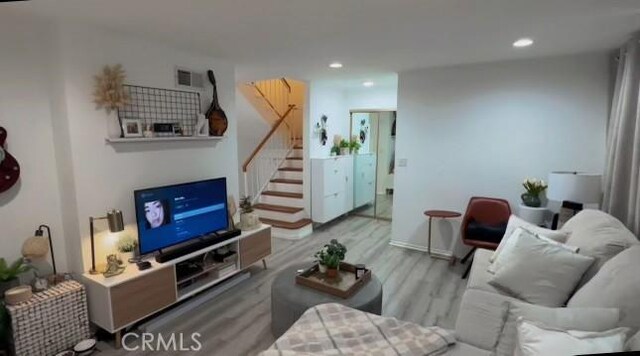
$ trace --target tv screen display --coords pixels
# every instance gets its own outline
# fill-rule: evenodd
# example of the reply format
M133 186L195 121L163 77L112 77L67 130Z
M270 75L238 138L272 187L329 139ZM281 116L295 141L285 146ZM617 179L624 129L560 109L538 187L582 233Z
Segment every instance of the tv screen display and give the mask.
M215 232L228 229L226 178L214 179L135 191L134 194L140 253L145 254L172 246Z

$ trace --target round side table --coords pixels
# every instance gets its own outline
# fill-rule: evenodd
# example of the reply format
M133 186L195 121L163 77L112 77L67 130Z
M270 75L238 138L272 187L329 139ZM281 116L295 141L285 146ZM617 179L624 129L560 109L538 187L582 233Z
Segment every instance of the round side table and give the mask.
M431 249L432 231L432 222L433 218L439 218L443 219L456 218L461 216L462 214L458 212L453 211L441 210L427 210L423 214L429 218L428 250L428 253L430 257L447 260L451 263L455 263L455 256L447 256L440 254L436 254L432 253Z

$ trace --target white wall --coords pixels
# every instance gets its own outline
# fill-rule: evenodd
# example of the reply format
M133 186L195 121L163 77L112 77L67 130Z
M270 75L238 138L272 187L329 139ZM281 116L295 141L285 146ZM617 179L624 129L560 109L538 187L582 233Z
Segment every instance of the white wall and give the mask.
M69 23L59 26L51 26L35 19L7 11L0 14L0 114L0 124L9 130L9 151L16 155L23 169L20 184L8 192L0 195L0 225L3 229L0 239L0 257L18 258L23 240L33 233L38 224L45 223L52 227L60 269L80 272L88 269L90 259L88 217L104 215L109 208L122 209L130 233L135 234L133 196L134 189L226 175L229 193L238 196L238 165L234 67L231 63L127 34L116 33ZM221 104L229 119L228 138L216 143L207 142L191 143L182 142L115 145L106 144L108 120L115 120L115 115L96 110L92 99L93 77L104 65L121 63L127 72L128 83L165 88L174 88L173 69L177 65L201 71L214 69L217 79ZM98 261L102 260L108 246L115 241L102 232ZM203 109L209 105L211 90L203 94ZM106 226L99 222L97 229L105 230Z
M227 176L228 193L238 197L238 181L237 128L235 116L235 81L233 65L217 59L128 35L103 31L79 25L63 25L60 31L59 42L64 84L72 166L76 197L78 226L72 231L67 231L69 242L83 246L84 270L89 264L89 216L102 216L110 207L122 210L127 224L135 224L133 193L135 189L216 177ZM200 71L213 69L216 75L220 102L229 119L229 127L226 133L227 139L217 143L207 142L180 142L114 145L105 143L108 120L114 120L115 114L110 117L103 111L97 111L92 101L93 76L105 65L121 63L127 72L127 82L139 85L164 88L174 88L173 70L176 65ZM211 91L202 94L204 110L210 102ZM74 270L82 267L74 260ZM104 248L98 259L106 252ZM110 241L99 237L102 242Z
M603 53L544 59L515 61L444 68L417 70L400 73L397 130L397 151L393 221L393 244L423 249L427 246L427 221L423 214L426 209L451 209L464 212L470 196L485 196L507 198L516 209L522 190L520 184L525 177L546 178L551 170L571 170L603 172L605 133L609 96L609 65L607 55ZM450 252L453 241L458 241L459 220L452 224L435 222L433 248ZM400 159L407 159L407 167L397 166Z
M386 85L382 86L366 87L348 89L346 93L349 110L361 110L365 109L376 110L395 110L397 107L398 87L394 85Z
M22 244L27 237L32 236L39 224L46 224L51 227L54 240L54 248L59 270L66 270L65 232L60 211L62 207L58 187L58 176L54 148L54 137L52 131L51 97L48 86L49 78L49 56L47 34L52 30L48 25L15 17L8 13L0 14L0 109L0 125L8 130L8 151L16 157L21 167L21 179L11 190L0 194L0 256L11 262L20 257Z
M319 158L328 157L332 146L334 135L338 134L345 138L349 136L349 110L347 104L345 91L340 87L320 81L313 81L310 83L309 96L309 137L308 141L309 153L311 158ZM324 146L320 143L320 137L316 130L316 124L320 122L322 115L328 116L327 127L328 140Z

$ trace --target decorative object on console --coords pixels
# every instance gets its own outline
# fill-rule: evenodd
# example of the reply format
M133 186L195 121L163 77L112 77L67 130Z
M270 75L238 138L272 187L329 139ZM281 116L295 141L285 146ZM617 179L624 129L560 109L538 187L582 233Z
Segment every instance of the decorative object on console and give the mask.
M359 150L361 147L361 145L359 141L358 140L357 136L354 135L349 143L349 146L351 154L358 154Z
M32 266L26 264L23 258L18 259L9 266L4 258L0 258L0 296L5 294L3 293L8 290L19 285L18 276L32 269Z
M550 172L549 179L549 189L547 195L549 200L561 202L564 209L560 209L560 214L554 215L554 228L561 228L564 223L582 209L584 204L599 204L601 199L602 189L601 185L602 181L600 174L593 174L581 172L562 171Z
M209 70L207 73L209 80L213 87L213 93L211 106L209 108L206 113L206 116L209 122L209 132L211 136L223 136L226 131L228 127L228 120L225 113L221 107L219 103L216 81L213 70Z
M96 268L95 255L95 250L94 221L99 220L107 220L110 232L113 233L120 232L124 230L124 225L122 212L118 210L113 209L108 211L106 216L94 218L95 217L89 217L90 225L91 251L92 267L90 271L91 274L99 274Z
M5 149L6 141L8 134L5 128L0 127L0 193L4 192L8 190L17 183L20 175L20 167L16 159Z
M548 186L543 180L539 179L531 178L526 178L522 184L526 191L526 192L521 195L522 200L525 206L530 207L534 207L536 208L542 206L540 195L546 190Z
M107 265L106 269L103 273L104 277L108 278L111 277L116 276L124 272L126 267L121 259L115 254L111 254L107 256Z
M124 137L143 137L143 129L141 120L137 119L122 119L122 128Z
M233 195L229 195L227 198L227 210L229 223L229 227L231 230L235 230L236 228L234 217L235 216L237 212L237 208L235 199Z
M120 237L117 246L118 251L121 255L121 259L125 262L133 263L136 262L135 256L136 250L137 252L138 243L136 239L129 235L125 235Z
M340 155L349 155L350 151L350 143L346 139L342 139L339 144L340 151Z
M240 226L243 231L248 231L253 230L261 226L261 223L258 214L254 212L253 206L251 201L251 197L247 196L241 199L240 207L241 211L240 220Z
M31 261L42 259L46 259L47 255L51 252L51 258L53 273L49 281L49 284L54 285L64 280L64 275L58 275L54 252L50 227L46 225L40 225L32 237L28 238L23 244L22 249L22 256ZM43 237L45 228L47 232L47 239Z

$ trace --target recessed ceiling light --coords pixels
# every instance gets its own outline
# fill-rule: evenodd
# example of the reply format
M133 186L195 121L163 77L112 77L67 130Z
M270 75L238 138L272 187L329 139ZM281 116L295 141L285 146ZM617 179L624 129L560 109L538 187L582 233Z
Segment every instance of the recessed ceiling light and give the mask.
M531 38L523 38L519 39L513 43L513 47L520 48L531 46L534 42Z
M366 87L370 87L374 86L374 82L372 81L366 81L361 84Z
M343 64L339 62L334 62L330 64L329 67L332 68L336 69L344 67L343 66Z

